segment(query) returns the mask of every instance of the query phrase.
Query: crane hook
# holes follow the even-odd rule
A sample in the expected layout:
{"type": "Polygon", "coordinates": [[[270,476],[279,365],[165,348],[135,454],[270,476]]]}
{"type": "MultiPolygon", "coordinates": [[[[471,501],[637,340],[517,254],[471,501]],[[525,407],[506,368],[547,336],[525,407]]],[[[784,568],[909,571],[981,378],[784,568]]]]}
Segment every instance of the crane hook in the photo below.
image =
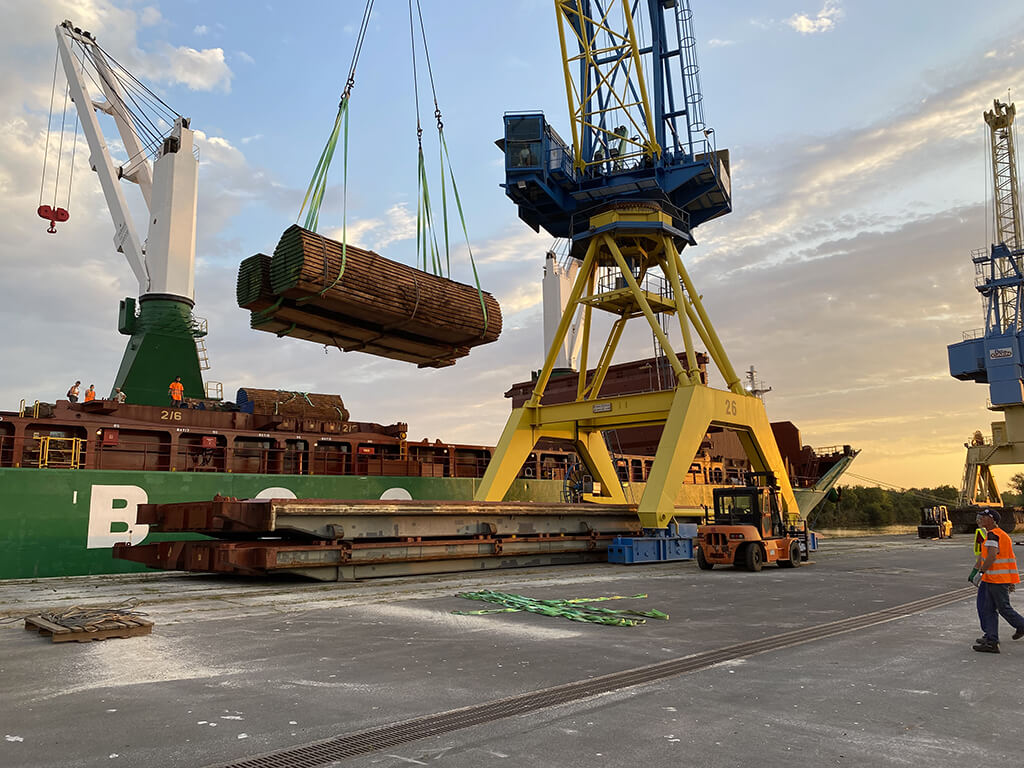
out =
{"type": "Polygon", "coordinates": [[[70,217],[67,210],[59,207],[55,209],[48,205],[40,205],[37,209],[37,214],[42,218],[49,221],[50,225],[46,231],[52,234],[58,232],[55,225],[58,221],[62,223],[68,221],[70,217]]]}

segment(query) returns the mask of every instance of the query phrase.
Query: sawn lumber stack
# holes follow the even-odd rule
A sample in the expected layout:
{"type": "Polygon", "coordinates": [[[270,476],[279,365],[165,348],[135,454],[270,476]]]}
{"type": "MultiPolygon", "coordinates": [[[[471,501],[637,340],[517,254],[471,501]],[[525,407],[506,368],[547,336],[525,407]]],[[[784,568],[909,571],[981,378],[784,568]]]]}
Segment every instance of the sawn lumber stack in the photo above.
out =
{"type": "Polygon", "coordinates": [[[272,258],[260,253],[240,263],[236,292],[239,306],[251,311],[251,328],[353,351],[361,351],[426,367],[445,367],[469,353],[470,348],[495,341],[501,333],[502,319],[499,304],[489,293],[391,261],[373,252],[347,245],[342,263],[342,244],[294,224],[284,232],[272,258]]]}

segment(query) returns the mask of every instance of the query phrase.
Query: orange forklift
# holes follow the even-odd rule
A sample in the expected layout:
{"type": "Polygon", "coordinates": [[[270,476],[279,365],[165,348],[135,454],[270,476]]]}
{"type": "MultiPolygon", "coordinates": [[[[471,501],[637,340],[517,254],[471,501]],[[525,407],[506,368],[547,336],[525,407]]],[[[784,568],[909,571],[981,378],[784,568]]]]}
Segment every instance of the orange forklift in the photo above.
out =
{"type": "Polygon", "coordinates": [[[805,521],[798,526],[783,519],[774,473],[769,472],[748,473],[748,485],[731,488],[716,488],[713,492],[713,514],[706,510],[704,521],[698,528],[696,561],[701,570],[710,570],[716,565],[731,565],[753,571],[760,571],[764,563],[777,563],[779,567],[795,568],[808,558],[813,543],[805,521]]]}

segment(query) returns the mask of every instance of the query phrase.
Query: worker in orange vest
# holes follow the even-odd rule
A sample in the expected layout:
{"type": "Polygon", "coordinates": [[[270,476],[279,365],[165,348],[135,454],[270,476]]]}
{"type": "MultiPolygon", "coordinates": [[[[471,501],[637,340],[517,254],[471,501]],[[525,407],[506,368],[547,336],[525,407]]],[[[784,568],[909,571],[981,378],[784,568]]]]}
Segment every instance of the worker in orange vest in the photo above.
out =
{"type": "Polygon", "coordinates": [[[183,386],[179,375],[169,386],[169,395],[171,399],[171,406],[180,408],[183,403],[183,386]]]}
{"type": "Polygon", "coordinates": [[[1009,594],[1020,581],[1011,539],[1007,533],[998,527],[1000,519],[999,512],[993,509],[982,509],[977,516],[978,524],[988,532],[984,547],[984,555],[977,558],[971,580],[979,589],[977,599],[977,610],[983,634],[973,647],[974,651],[999,654],[998,617],[1002,616],[1016,630],[1012,637],[1014,640],[1024,638],[1024,617],[1013,609],[1010,603],[1009,594]]]}
{"type": "Polygon", "coordinates": [[[90,402],[95,400],[96,396],[95,392],[94,385],[90,384],[84,396],[84,402],[90,402]]]}

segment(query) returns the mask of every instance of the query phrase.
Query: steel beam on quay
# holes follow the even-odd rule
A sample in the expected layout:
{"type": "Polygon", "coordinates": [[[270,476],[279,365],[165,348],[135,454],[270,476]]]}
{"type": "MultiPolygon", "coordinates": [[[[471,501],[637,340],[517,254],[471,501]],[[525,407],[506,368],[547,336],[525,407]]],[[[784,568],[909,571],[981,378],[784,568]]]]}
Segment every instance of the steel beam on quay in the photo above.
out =
{"type": "Polygon", "coordinates": [[[138,522],[157,526],[161,532],[189,532],[220,536],[293,533],[325,540],[347,540],[430,537],[569,535],[637,535],[641,529],[635,505],[555,504],[508,502],[390,500],[276,499],[249,500],[218,497],[208,501],[139,505],[138,522]]]}

